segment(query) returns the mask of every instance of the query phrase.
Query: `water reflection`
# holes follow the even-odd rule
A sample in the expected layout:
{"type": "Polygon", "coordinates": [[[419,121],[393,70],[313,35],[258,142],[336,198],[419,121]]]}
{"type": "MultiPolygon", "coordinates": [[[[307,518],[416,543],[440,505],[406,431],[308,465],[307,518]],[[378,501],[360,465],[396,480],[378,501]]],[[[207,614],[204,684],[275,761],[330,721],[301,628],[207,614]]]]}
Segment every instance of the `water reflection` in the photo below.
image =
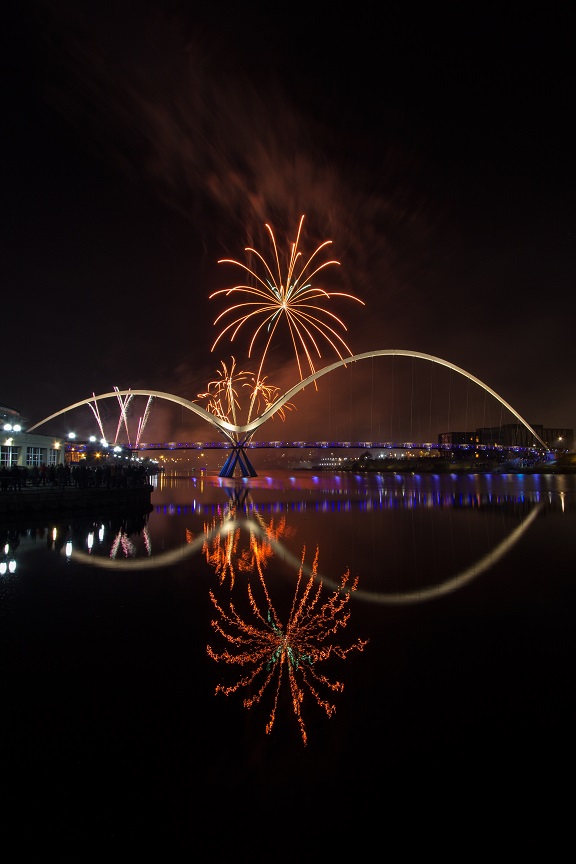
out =
{"type": "MultiPolygon", "coordinates": [[[[561,488],[558,492],[546,479],[477,475],[454,478],[419,475],[333,476],[317,477],[307,474],[297,477],[279,473],[240,482],[207,476],[168,481],[154,492],[155,502],[150,514],[133,514],[116,525],[85,526],[74,534],[71,556],[78,561],[107,569],[142,570],[175,565],[199,555],[214,569],[220,583],[226,582],[232,590],[239,574],[248,575],[256,570],[255,548],[261,562],[275,560],[276,578],[292,581],[299,569],[302,547],[322,549],[322,567],[317,577],[331,590],[338,590],[340,575],[345,567],[361,577],[361,586],[355,593],[355,601],[384,605],[421,604],[459,589],[498,563],[528,531],[541,511],[565,510],[574,504],[562,478],[552,478],[561,488]]],[[[310,564],[304,564],[304,574],[311,574],[310,564]]]]}
{"type": "Polygon", "coordinates": [[[334,641],[338,631],[346,627],[350,616],[349,603],[352,592],[356,590],[358,579],[350,580],[349,570],[344,574],[336,590],[327,596],[321,581],[317,583],[319,552],[317,548],[308,578],[303,576],[304,550],[290,609],[284,625],[269,592],[264,575],[266,556],[260,555],[263,545],[251,534],[252,559],[256,565],[242,590],[235,591],[235,598],[219,601],[213,589],[208,592],[218,616],[211,621],[212,628],[225,644],[222,650],[207,646],[208,655],[215,661],[239,668],[241,676],[231,684],[217,684],[215,692],[230,695],[242,690],[248,693],[242,701],[247,710],[260,703],[267,692],[272,691],[272,704],[265,730],[269,735],[274,725],[284,678],[288,678],[292,708],[298,723],[303,743],[307,743],[308,738],[302,712],[305,696],[310,695],[329,717],[335,712],[335,704],[323,694],[343,692],[344,684],[321,672],[318,667],[332,657],[343,659],[353,650],[362,651],[368,640],[358,639],[346,648],[334,641]]]}
{"type": "Polygon", "coordinates": [[[23,526],[1,530],[3,572],[18,565],[16,551],[22,537],[29,543],[45,536],[48,548],[82,564],[111,569],[140,571],[170,566],[200,555],[214,569],[219,580],[233,587],[238,574],[254,573],[256,542],[261,562],[275,558],[276,564],[295,573],[299,570],[302,547],[323,549],[320,577],[325,585],[336,591],[344,566],[362,577],[362,587],[355,593],[355,600],[381,604],[421,603],[457,589],[498,563],[527,532],[540,512],[575,508],[570,478],[475,475],[460,477],[420,475],[293,475],[280,472],[239,482],[208,475],[182,479],[162,479],[154,492],[152,509],[99,520],[81,519],[33,529],[23,526]]]}
{"type": "MultiPolygon", "coordinates": [[[[227,593],[221,600],[212,588],[208,594],[218,616],[210,621],[215,634],[223,644],[222,648],[207,647],[208,656],[216,662],[235,668],[240,676],[231,683],[217,685],[214,692],[229,695],[244,691],[243,704],[247,710],[259,704],[268,696],[271,703],[265,729],[269,735],[274,726],[283,686],[289,687],[291,705],[298,724],[303,743],[307,745],[308,735],[302,711],[306,695],[312,697],[330,718],[336,706],[329,698],[329,694],[343,691],[345,685],[320,671],[319,666],[334,657],[344,660],[351,650],[362,651],[368,640],[358,639],[346,648],[334,640],[338,631],[345,628],[350,616],[349,601],[358,584],[358,578],[351,580],[348,569],[332,593],[327,595],[318,576],[319,548],[305,578],[304,571],[306,552],[303,548],[294,591],[289,610],[284,617],[277,610],[277,602],[273,601],[264,573],[281,538],[293,535],[284,515],[267,519],[255,508],[248,487],[227,487],[228,501],[219,516],[204,525],[205,541],[201,550],[218,577],[220,594],[227,593]],[[236,585],[236,573],[246,576],[240,585],[236,585]]],[[[272,578],[272,586],[278,586],[277,580],[272,578]]]]}
{"type": "MultiPolygon", "coordinates": [[[[217,477],[175,479],[153,491],[151,513],[32,525],[0,520],[0,556],[7,542],[18,567],[0,577],[0,636],[4,704],[3,725],[5,785],[21,825],[42,813],[51,836],[70,836],[70,826],[80,826],[69,848],[92,842],[94,830],[110,844],[125,829],[128,811],[139,812],[138,833],[159,824],[164,836],[198,812],[198,789],[209,803],[198,817],[217,835],[232,817],[238,837],[253,823],[277,825],[277,801],[292,800],[330,825],[334,800],[347,800],[355,824],[381,824],[383,812],[403,815],[417,788],[426,806],[438,799],[438,777],[446,781],[472,813],[483,812],[487,788],[506,819],[510,800],[538,800],[534,784],[554,788],[554,767],[567,764],[575,721],[571,688],[574,658],[576,599],[572,566],[576,520],[576,477],[407,477],[295,476],[277,473],[246,484],[222,484],[217,477]],[[347,624],[330,633],[330,613],[323,619],[322,606],[347,600],[340,614],[347,624]],[[229,533],[237,539],[232,556],[208,560],[216,548],[225,549],[229,533]],[[312,653],[332,645],[350,653],[319,660],[312,653]],[[233,662],[211,658],[207,646],[218,656],[228,652],[233,662]],[[336,689],[316,681],[311,672],[324,676],[336,689]],[[301,629],[316,614],[317,629],[301,629]],[[214,802],[234,802],[233,808],[213,808],[214,802]],[[311,687],[331,709],[321,708],[311,687]],[[374,777],[383,788],[373,797],[374,777]],[[236,556],[254,567],[242,570],[236,556]]],[[[444,827],[445,798],[434,815],[444,827]]]]}
{"type": "MultiPolygon", "coordinates": [[[[277,519],[273,516],[267,523],[260,513],[251,506],[253,503],[248,487],[227,487],[229,501],[220,514],[214,516],[209,523],[204,523],[203,531],[205,539],[201,548],[208,563],[213,567],[221,584],[228,576],[230,583],[230,589],[234,587],[236,572],[251,573],[264,566],[274,553],[272,543],[278,543],[280,538],[292,536],[293,530],[287,524],[285,515],[277,519]],[[244,545],[240,544],[244,528],[247,535],[244,545]]],[[[192,543],[194,539],[192,532],[187,530],[187,542],[192,543]]]]}
{"type": "Polygon", "coordinates": [[[12,575],[16,572],[17,564],[16,557],[16,551],[19,544],[19,537],[18,532],[12,531],[8,531],[2,538],[2,553],[0,559],[0,576],[4,576],[8,573],[12,575]]]}

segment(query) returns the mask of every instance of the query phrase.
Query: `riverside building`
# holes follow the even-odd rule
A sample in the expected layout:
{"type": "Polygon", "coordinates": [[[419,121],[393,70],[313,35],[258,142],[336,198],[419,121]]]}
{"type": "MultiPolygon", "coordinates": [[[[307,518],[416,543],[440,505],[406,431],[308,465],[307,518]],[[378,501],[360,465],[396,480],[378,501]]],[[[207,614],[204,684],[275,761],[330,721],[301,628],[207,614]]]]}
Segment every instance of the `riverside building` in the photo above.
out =
{"type": "Polygon", "coordinates": [[[65,462],[65,439],[58,437],[26,432],[27,420],[17,410],[0,404],[0,468],[9,467],[15,464],[21,467],[33,468],[43,463],[47,466],[54,465],[65,462]]]}

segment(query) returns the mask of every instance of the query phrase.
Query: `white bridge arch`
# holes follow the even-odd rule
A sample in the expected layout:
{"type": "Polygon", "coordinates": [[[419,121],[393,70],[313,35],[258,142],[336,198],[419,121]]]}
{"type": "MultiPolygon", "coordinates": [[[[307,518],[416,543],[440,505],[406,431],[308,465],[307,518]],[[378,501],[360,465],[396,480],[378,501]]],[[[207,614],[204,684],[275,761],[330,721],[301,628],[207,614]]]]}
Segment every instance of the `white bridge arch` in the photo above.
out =
{"type": "Polygon", "coordinates": [[[516,417],[541,445],[546,452],[549,448],[526,420],[501,396],[484,382],[460,367],[448,361],[433,355],[407,349],[378,349],[340,359],[300,381],[274,402],[263,414],[245,425],[236,425],[217,417],[194,402],[170,393],[152,390],[117,390],[88,398],[72,404],[43,419],[29,428],[30,432],[61,415],[84,405],[89,405],[98,400],[123,396],[144,396],[158,398],[175,403],[191,411],[201,417],[225,437],[232,447],[232,452],[221,472],[222,476],[232,476],[237,464],[241,469],[244,476],[257,476],[246,455],[244,448],[256,430],[272,417],[298,393],[318,379],[337,369],[359,361],[387,356],[401,356],[424,360],[440,365],[463,376],[483,389],[516,417]]]}

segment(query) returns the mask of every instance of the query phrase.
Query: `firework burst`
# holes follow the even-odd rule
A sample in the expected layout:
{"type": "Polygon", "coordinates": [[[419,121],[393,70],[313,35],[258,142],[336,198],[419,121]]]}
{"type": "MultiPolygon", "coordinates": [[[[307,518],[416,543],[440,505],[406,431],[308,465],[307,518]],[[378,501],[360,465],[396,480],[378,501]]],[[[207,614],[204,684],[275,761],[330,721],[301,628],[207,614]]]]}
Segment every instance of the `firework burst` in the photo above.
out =
{"type": "Polygon", "coordinates": [[[283,319],[288,326],[301,380],[305,377],[302,367],[303,361],[307,363],[311,375],[315,372],[313,356],[321,357],[320,340],[326,341],[341,359],[353,353],[338,330],[347,330],[343,320],[325,307],[326,302],[336,297],[351,299],[364,305],[363,301],[351,294],[327,290],[312,283],[313,277],[331,265],[340,265],[333,259],[316,264],[318,254],[330,244],[331,240],[324,241],[303,264],[299,245],[304,216],[301,216],[295,242],[291,245],[287,269],[283,272],[275,236],[269,224],[264,225],[271,236],[274,258],[272,265],[268,263],[260,252],[248,246],[245,251],[256,257],[261,274],[244,263],[231,259],[220,259],[219,263],[231,263],[243,269],[254,280],[252,285],[241,284],[211,293],[210,299],[219,295],[242,298],[238,302],[224,310],[214,321],[215,326],[228,321],[212,345],[212,352],[224,336],[229,336],[232,342],[244,325],[256,325],[249,344],[248,357],[250,357],[260,336],[266,339],[256,378],[260,381],[265,360],[278,326],[283,319]]]}
{"type": "Polygon", "coordinates": [[[197,398],[205,401],[207,410],[219,418],[237,424],[237,412],[240,408],[240,402],[238,396],[237,385],[246,380],[248,372],[236,369],[236,360],[232,356],[229,369],[224,361],[221,361],[221,367],[217,372],[217,378],[209,382],[207,392],[197,393],[197,398]]]}
{"type": "Polygon", "coordinates": [[[304,697],[308,692],[329,717],[335,712],[335,705],[320,691],[341,692],[345,686],[339,681],[333,681],[317,669],[319,664],[334,656],[344,659],[353,650],[363,650],[368,641],[359,639],[346,648],[331,641],[337,631],[347,626],[350,613],[348,606],[352,593],[357,588],[357,578],[349,585],[349,570],[345,573],[337,590],[324,600],[322,581],[316,583],[319,553],[317,548],[309,579],[303,576],[305,553],[304,549],[289,617],[284,627],[272,603],[264,580],[263,567],[256,553],[255,557],[260,586],[263,590],[263,602],[257,600],[255,592],[249,582],[247,590],[253,622],[245,621],[231,601],[227,609],[220,605],[213,591],[209,594],[219,617],[211,621],[214,630],[228,645],[220,652],[207,645],[207,653],[215,661],[246,668],[247,672],[235,684],[217,686],[215,691],[228,695],[243,690],[249,693],[242,702],[248,709],[260,702],[269,688],[273,690],[272,705],[266,728],[268,735],[274,726],[283,679],[287,677],[290,689],[292,707],[298,723],[303,743],[307,744],[307,733],[302,712],[304,697]]]}
{"type": "MultiPolygon", "coordinates": [[[[231,357],[229,368],[225,362],[221,360],[221,367],[217,372],[217,378],[209,382],[207,391],[197,394],[197,399],[204,401],[206,409],[220,419],[237,424],[241,410],[241,403],[239,396],[238,385],[250,389],[249,404],[245,422],[250,423],[254,409],[259,413],[263,413],[271,407],[280,394],[280,388],[266,383],[266,377],[261,380],[247,371],[237,370],[235,358],[231,357]]],[[[278,416],[285,421],[286,410],[293,410],[295,406],[291,403],[287,403],[278,410],[278,416]]]]}

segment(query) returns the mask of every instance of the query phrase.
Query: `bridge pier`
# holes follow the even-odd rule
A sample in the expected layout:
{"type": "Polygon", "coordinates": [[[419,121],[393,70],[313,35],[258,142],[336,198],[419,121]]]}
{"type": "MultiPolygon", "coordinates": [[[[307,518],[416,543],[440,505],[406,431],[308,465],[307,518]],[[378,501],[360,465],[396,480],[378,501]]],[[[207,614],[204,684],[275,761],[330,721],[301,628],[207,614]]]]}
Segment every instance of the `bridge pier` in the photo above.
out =
{"type": "Polygon", "coordinates": [[[237,466],[239,466],[242,478],[251,477],[256,477],[257,473],[253,467],[244,449],[243,444],[238,444],[232,447],[231,453],[227,458],[218,476],[229,478],[233,477],[237,466]]]}

